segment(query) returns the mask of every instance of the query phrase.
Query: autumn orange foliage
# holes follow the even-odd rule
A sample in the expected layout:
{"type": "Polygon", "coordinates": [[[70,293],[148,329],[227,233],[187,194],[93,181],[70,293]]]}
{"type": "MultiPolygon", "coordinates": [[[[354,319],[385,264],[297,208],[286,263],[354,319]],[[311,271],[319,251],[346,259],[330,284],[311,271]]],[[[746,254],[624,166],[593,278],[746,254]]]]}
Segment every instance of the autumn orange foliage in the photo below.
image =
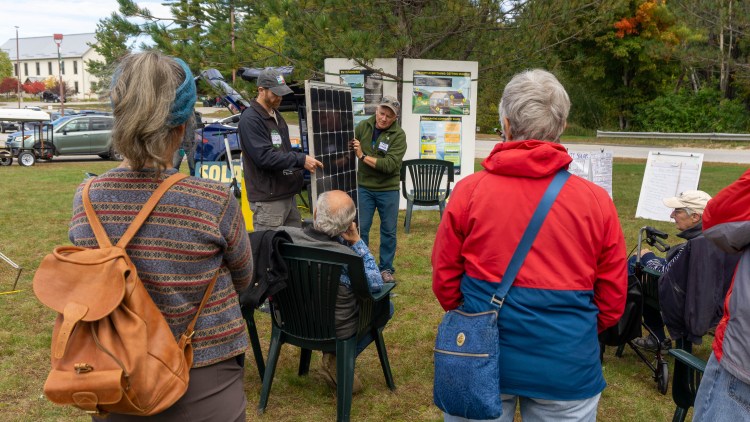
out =
{"type": "Polygon", "coordinates": [[[654,13],[659,5],[663,5],[665,0],[647,0],[639,5],[635,13],[635,17],[624,17],[613,25],[616,30],[616,37],[623,38],[627,35],[638,35],[641,31],[654,29],[659,30],[659,22],[655,20],[654,13]]]}

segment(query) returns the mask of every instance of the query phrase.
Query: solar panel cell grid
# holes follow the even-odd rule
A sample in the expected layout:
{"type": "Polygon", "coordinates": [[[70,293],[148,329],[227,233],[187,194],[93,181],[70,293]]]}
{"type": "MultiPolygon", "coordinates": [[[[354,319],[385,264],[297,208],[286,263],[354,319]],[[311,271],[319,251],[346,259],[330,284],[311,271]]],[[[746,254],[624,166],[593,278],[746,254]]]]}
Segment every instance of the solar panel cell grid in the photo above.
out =
{"type": "Polygon", "coordinates": [[[357,205],[357,160],[355,154],[349,147],[350,140],[354,138],[354,131],[351,90],[349,86],[306,81],[306,107],[308,111],[308,137],[310,148],[310,153],[317,159],[323,163],[323,169],[318,169],[312,176],[312,188],[313,204],[317,203],[317,197],[324,192],[332,190],[341,190],[347,192],[357,205]]]}

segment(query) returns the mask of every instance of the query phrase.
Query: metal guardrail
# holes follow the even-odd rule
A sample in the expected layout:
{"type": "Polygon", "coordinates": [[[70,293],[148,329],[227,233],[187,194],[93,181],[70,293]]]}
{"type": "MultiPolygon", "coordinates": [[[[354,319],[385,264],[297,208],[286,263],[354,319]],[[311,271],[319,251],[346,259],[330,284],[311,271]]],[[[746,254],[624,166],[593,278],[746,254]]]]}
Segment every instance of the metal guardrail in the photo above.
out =
{"type": "Polygon", "coordinates": [[[710,140],[733,141],[750,141],[750,134],[718,133],[675,133],[653,132],[617,132],[601,131],[597,130],[597,138],[624,138],[655,139],[667,139],[690,140],[710,140]]]}

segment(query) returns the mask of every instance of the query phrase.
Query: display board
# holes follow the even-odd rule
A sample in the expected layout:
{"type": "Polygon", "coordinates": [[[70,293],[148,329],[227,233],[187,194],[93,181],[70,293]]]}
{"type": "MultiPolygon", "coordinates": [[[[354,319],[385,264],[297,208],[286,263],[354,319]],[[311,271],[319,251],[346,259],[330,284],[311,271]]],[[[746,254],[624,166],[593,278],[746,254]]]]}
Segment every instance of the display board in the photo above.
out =
{"type": "Polygon", "coordinates": [[[613,160],[613,155],[611,151],[606,151],[602,150],[597,152],[568,152],[573,160],[568,168],[569,172],[590,181],[603,188],[607,191],[610,197],[613,197],[612,188],[613,160]]]}
{"type": "Polygon", "coordinates": [[[671,221],[670,216],[672,209],[664,206],[662,200],[665,198],[677,196],[684,191],[697,189],[699,181],[703,158],[703,154],[697,153],[662,152],[650,151],[648,157],[635,216],[661,221],[671,221]]]}
{"type": "Polygon", "coordinates": [[[401,125],[406,133],[408,146],[404,159],[427,158],[436,158],[454,162],[455,179],[457,183],[462,177],[473,173],[476,131],[478,63],[473,61],[428,60],[420,59],[403,59],[403,75],[404,75],[401,125]]]}
{"type": "Polygon", "coordinates": [[[311,183],[313,208],[317,202],[317,197],[324,192],[332,190],[341,190],[347,192],[357,205],[357,160],[354,151],[350,148],[349,143],[354,137],[354,130],[351,87],[343,85],[311,81],[305,81],[307,120],[307,136],[310,155],[323,163],[323,167],[312,174],[311,183]]]}
{"type": "MultiPolygon", "coordinates": [[[[367,115],[369,101],[374,101],[374,96],[368,100],[368,76],[375,96],[380,95],[375,86],[381,81],[370,75],[379,74],[382,79],[382,95],[398,97],[402,106],[399,124],[406,134],[407,148],[403,160],[434,157],[452,161],[455,167],[455,183],[474,172],[474,156],[475,150],[478,79],[478,62],[468,61],[404,59],[400,71],[396,58],[376,58],[364,65],[354,60],[338,58],[329,58],[324,61],[326,82],[350,85],[353,89],[358,89],[360,84],[364,85],[364,110],[367,115]],[[397,78],[403,80],[400,99],[397,78]]],[[[406,209],[406,200],[401,196],[399,205],[400,209],[406,209]]],[[[407,189],[411,189],[411,182],[406,180],[407,189]]],[[[355,100],[356,111],[360,107],[355,100]]]]}

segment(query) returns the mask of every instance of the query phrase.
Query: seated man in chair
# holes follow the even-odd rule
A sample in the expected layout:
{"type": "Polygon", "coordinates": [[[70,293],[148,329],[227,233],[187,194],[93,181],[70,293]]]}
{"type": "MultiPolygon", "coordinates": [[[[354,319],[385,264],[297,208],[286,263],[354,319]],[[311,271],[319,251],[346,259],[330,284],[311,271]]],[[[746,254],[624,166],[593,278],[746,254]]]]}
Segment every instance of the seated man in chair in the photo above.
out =
{"type": "MultiPolygon", "coordinates": [[[[344,191],[334,190],[322,194],[318,197],[317,206],[313,214],[314,221],[313,226],[302,229],[291,227],[282,227],[291,237],[295,244],[316,247],[355,255],[362,258],[369,287],[372,292],[381,291],[383,284],[383,280],[374,257],[360,237],[355,221],[356,208],[352,199],[344,191]]],[[[355,298],[350,288],[350,280],[345,268],[341,275],[336,308],[336,334],[338,338],[349,338],[357,332],[357,310],[355,298]]],[[[336,388],[336,358],[334,353],[324,353],[321,368],[321,374],[332,388],[336,388]]],[[[357,355],[366,348],[374,339],[368,334],[357,343],[357,355]]],[[[355,373],[353,393],[361,392],[362,384],[355,373]]],[[[392,304],[389,314],[393,314],[392,304]]]]}

